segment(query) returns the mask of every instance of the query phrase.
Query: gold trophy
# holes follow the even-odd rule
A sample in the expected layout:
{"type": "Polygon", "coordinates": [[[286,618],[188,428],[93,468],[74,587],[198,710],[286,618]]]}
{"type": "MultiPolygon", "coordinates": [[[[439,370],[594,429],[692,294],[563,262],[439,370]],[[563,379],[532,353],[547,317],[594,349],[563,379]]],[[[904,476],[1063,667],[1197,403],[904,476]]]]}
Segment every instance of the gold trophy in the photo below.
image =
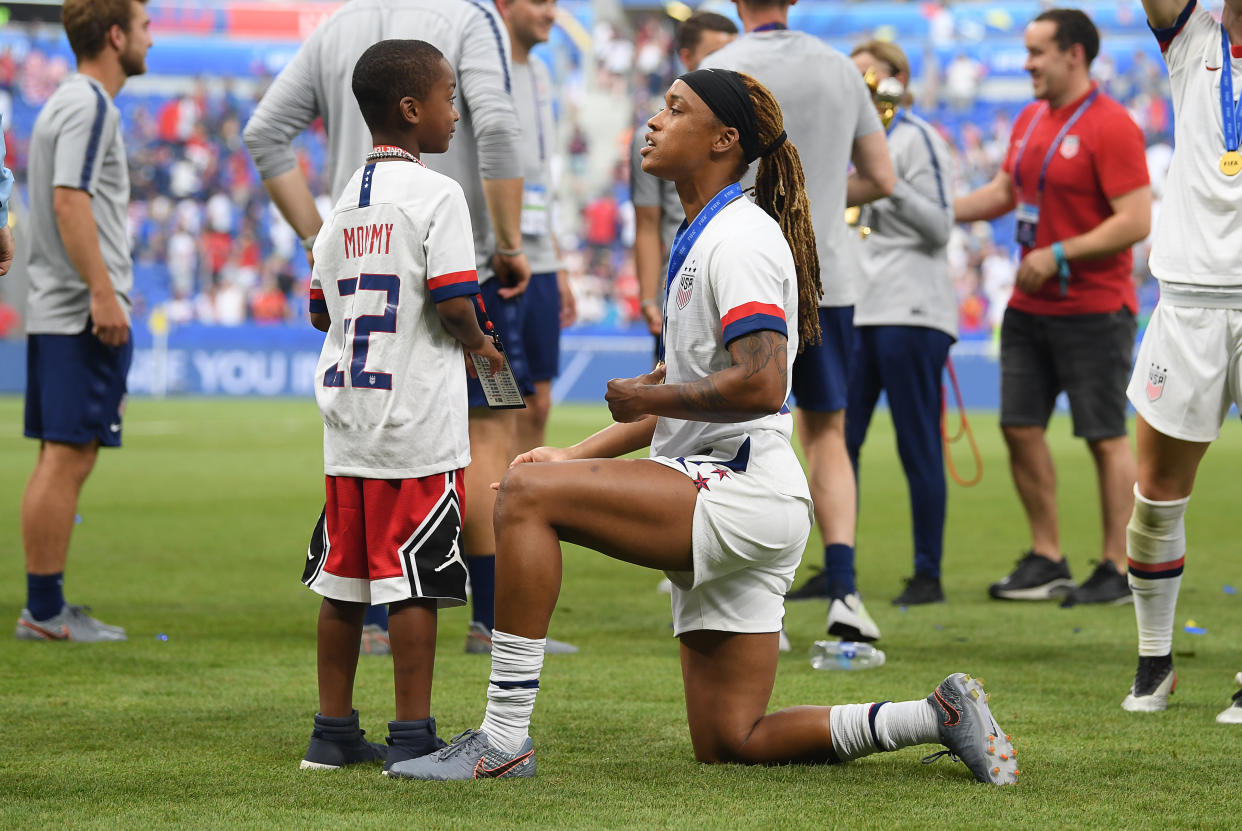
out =
{"type": "MultiPolygon", "coordinates": [[[[881,80],[874,68],[869,68],[864,75],[864,81],[872,94],[873,101],[883,125],[887,131],[895,117],[901,101],[905,93],[904,85],[895,77],[889,77],[881,80]]],[[[846,208],[845,218],[847,225],[858,229],[859,237],[864,240],[871,235],[873,229],[861,223],[862,213],[860,205],[846,208]]]]}

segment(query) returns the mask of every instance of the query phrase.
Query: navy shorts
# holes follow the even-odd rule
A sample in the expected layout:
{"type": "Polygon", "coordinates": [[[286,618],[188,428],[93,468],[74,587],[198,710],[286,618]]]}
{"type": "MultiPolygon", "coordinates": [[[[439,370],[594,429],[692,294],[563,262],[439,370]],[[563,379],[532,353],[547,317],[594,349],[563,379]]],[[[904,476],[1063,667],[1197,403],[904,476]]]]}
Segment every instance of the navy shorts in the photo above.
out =
{"type": "Polygon", "coordinates": [[[560,295],[556,272],[550,272],[533,275],[526,291],[521,297],[522,310],[522,345],[530,377],[533,382],[550,381],[559,374],[560,333],[560,295]]]}
{"type": "MultiPolygon", "coordinates": [[[[498,293],[501,286],[500,280],[495,277],[480,285],[480,295],[487,317],[493,324],[500,337],[505,353],[519,387],[524,396],[532,395],[534,391],[526,361],[521,338],[521,297],[511,300],[502,299],[498,293]]],[[[477,379],[468,377],[468,407],[487,407],[485,394],[477,379]]],[[[480,327],[484,322],[480,317],[480,327]]]]}
{"type": "Polygon", "coordinates": [[[795,360],[793,369],[792,392],[796,405],[803,409],[819,412],[833,412],[845,409],[848,402],[848,381],[854,341],[853,306],[819,307],[819,319],[821,331],[821,343],[813,345],[808,344],[795,360]]]}
{"type": "Polygon", "coordinates": [[[88,444],[97,439],[101,446],[120,447],[127,377],[133,354],[133,339],[116,348],[106,346],[91,333],[89,321],[85,332],[77,335],[29,334],[27,340],[27,378],[24,434],[30,438],[69,444],[88,444]]]}

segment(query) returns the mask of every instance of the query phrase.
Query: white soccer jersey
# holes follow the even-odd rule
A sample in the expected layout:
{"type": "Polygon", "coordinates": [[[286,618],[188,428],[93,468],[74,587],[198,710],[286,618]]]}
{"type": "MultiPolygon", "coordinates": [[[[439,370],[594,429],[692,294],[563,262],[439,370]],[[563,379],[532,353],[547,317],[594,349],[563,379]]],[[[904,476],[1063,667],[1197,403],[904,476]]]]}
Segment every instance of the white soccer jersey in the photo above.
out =
{"type": "MultiPolygon", "coordinates": [[[[722,209],[707,225],[689,251],[669,287],[665,303],[665,336],[666,384],[691,383],[732,365],[727,345],[740,336],[759,330],[773,330],[788,336],[786,375],[790,380],[798,343],[798,297],[797,278],[792,253],[777,223],[750,200],[740,196],[722,209]]],[[[784,406],[782,412],[739,423],[714,423],[659,417],[651,448],[652,456],[686,457],[716,452],[756,430],[776,430],[788,444],[792,431],[792,417],[784,406]]]]}
{"type": "Polygon", "coordinates": [[[1226,176],[1220,169],[1221,158],[1226,153],[1221,97],[1222,73],[1231,72],[1235,100],[1242,89],[1242,58],[1224,62],[1221,27],[1207,10],[1190,1],[1172,28],[1155,32],[1168,66],[1175,118],[1176,146],[1167,178],[1162,205],[1157,219],[1150,262],[1151,271],[1162,283],[1162,299],[1171,300],[1183,295],[1222,295],[1216,300],[1242,299],[1242,258],[1238,254],[1242,228],[1242,175],[1226,176]]]}
{"type": "Polygon", "coordinates": [[[381,479],[416,478],[465,467],[469,463],[466,376],[462,347],[443,327],[434,303],[478,292],[471,224],[462,188],[454,181],[413,162],[387,161],[361,167],[349,181],[314,246],[315,265],[311,285],[311,311],[327,312],[332,318],[316,372],[316,396],[324,421],[325,474],[381,479]]]}

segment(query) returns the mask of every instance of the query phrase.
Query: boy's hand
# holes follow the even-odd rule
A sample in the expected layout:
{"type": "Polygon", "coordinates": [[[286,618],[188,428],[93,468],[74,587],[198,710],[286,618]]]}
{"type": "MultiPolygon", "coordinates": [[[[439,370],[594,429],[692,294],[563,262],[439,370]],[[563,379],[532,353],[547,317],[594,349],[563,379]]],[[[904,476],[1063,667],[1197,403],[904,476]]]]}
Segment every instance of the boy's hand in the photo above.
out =
{"type": "Polygon", "coordinates": [[[510,299],[519,295],[525,291],[531,277],[530,265],[524,253],[519,252],[512,255],[494,254],[492,260],[493,269],[502,286],[498,292],[502,298],[510,299]]]}
{"type": "Polygon", "coordinates": [[[467,355],[466,361],[468,374],[476,379],[478,375],[474,362],[468,355],[475,355],[487,359],[489,363],[489,377],[495,377],[503,368],[505,364],[505,357],[496,347],[492,339],[485,337],[482,346],[475,349],[466,349],[467,355]]]}

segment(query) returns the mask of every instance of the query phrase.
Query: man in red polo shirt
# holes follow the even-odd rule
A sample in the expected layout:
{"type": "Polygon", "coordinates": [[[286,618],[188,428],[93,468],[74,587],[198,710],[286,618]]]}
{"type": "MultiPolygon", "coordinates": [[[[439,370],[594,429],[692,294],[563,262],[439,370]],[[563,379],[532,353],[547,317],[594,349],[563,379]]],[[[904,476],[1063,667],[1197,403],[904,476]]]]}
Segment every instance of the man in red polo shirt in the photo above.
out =
{"type": "Polygon", "coordinates": [[[1135,462],[1126,434],[1126,394],[1136,328],[1131,246],[1148,235],[1151,221],[1151,197],[1142,132],[1121,105],[1104,94],[1089,78],[1090,64],[1099,52],[1099,33],[1089,18],[1079,10],[1055,9],[1041,14],[1026,28],[1027,63],[1036,99],[1016,119],[1006,160],[993,181],[955,202],[957,221],[991,220],[1014,210],[1023,257],[1001,331],[1001,425],[1009,450],[1011,471],[1031,529],[1031,547],[1010,575],[988,588],[992,598],[1034,601],[1067,595],[1063,605],[1130,602],[1126,575],[1126,524],[1132,509],[1135,462]],[[1076,588],[1060,547],[1055,488],[1057,476],[1044,433],[1057,397],[1063,390],[1069,397],[1074,434],[1087,441],[1096,465],[1102,506],[1103,556],[1091,578],[1076,588]]]}

